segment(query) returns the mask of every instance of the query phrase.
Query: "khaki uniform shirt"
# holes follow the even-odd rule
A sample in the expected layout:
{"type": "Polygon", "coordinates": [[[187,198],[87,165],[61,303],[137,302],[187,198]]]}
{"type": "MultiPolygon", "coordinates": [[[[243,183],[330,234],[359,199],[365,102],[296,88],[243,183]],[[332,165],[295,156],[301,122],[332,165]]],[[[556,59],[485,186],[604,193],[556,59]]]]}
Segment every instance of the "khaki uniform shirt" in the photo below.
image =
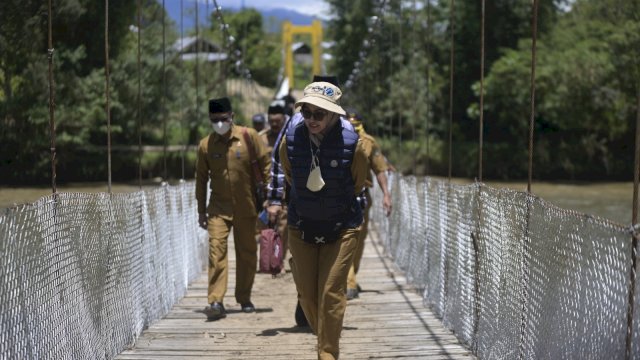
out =
{"type": "MultiPolygon", "coordinates": [[[[388,170],[388,167],[384,157],[381,152],[380,148],[375,139],[375,138],[364,131],[359,132],[360,142],[362,142],[362,147],[363,147],[371,169],[375,175],[388,170]]],[[[367,171],[367,175],[365,183],[366,187],[373,187],[373,178],[371,174],[371,171],[367,171]]]]}
{"type": "MultiPolygon", "coordinates": [[[[363,141],[360,139],[357,144],[351,167],[351,172],[354,182],[354,195],[356,195],[363,191],[367,175],[369,171],[369,165],[363,144],[363,141]]],[[[291,165],[287,153],[286,137],[283,136],[279,149],[279,154],[281,163],[286,180],[290,185],[292,181],[291,174],[291,165]]]]}
{"type": "Polygon", "coordinates": [[[279,133],[273,131],[272,132],[270,128],[268,131],[260,132],[259,134],[263,142],[267,148],[270,154],[272,152],[278,137],[279,133]]]}
{"type": "Polygon", "coordinates": [[[256,216],[254,196],[257,182],[250,161],[249,151],[242,131],[247,131],[257,155],[257,160],[265,182],[268,182],[271,159],[270,154],[254,129],[233,125],[229,140],[214,132],[200,141],[198,149],[196,168],[196,197],[199,215],[205,213],[211,216],[215,215],[227,220],[232,220],[234,216],[243,217],[256,216]],[[206,199],[206,182],[210,182],[211,192],[208,205],[206,199]]]}

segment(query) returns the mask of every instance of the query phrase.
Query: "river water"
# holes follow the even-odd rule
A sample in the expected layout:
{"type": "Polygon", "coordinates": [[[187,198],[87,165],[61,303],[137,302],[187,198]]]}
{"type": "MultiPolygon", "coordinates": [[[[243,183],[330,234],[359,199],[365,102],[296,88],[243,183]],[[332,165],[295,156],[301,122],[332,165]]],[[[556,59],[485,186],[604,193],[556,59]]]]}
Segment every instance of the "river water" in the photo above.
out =
{"type": "MultiPolygon", "coordinates": [[[[631,223],[633,184],[629,182],[613,182],[609,183],[591,183],[577,184],[555,183],[532,183],[532,192],[536,195],[553,204],[562,208],[569,209],[605,218],[626,225],[631,223]]],[[[15,205],[33,202],[40,198],[51,193],[51,188],[43,187],[0,187],[0,209],[10,207],[15,205]]],[[[57,192],[86,192],[90,193],[107,192],[107,184],[92,183],[90,184],[75,184],[59,186],[57,192]]],[[[516,182],[487,182],[487,185],[498,188],[504,187],[520,191],[526,191],[526,183],[516,182]]],[[[115,193],[131,192],[139,190],[138,185],[119,184],[113,184],[111,190],[115,193]]],[[[149,184],[142,188],[150,189],[159,185],[149,184]]],[[[469,181],[459,179],[455,182],[464,183],[469,181]]]]}

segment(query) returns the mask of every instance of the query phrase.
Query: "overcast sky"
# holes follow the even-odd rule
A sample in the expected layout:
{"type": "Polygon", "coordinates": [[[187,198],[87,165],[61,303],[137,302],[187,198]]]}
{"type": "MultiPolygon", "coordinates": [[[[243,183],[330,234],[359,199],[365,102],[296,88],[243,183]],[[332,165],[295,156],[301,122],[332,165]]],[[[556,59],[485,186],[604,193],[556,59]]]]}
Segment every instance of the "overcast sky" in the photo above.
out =
{"type": "MultiPolygon", "coordinates": [[[[225,7],[230,7],[239,8],[243,5],[246,7],[253,7],[259,9],[281,8],[294,10],[307,15],[315,15],[322,18],[327,18],[329,6],[326,2],[319,0],[298,0],[294,1],[288,0],[217,0],[218,5],[225,7]]],[[[208,0],[198,0],[202,3],[204,3],[208,0]]],[[[209,0],[209,4],[213,4],[213,0],[209,0]]]]}

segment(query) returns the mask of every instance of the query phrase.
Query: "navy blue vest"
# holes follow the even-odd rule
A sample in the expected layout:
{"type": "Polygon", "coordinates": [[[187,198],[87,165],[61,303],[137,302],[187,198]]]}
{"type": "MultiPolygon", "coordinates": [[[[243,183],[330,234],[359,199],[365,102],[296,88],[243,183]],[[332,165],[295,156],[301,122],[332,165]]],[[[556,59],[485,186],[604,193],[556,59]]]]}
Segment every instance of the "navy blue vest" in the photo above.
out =
{"type": "MultiPolygon", "coordinates": [[[[351,168],[358,140],[358,136],[349,122],[340,120],[325,136],[319,148],[318,155],[322,177],[325,183],[324,188],[317,192],[312,192],[305,186],[311,169],[312,158],[310,140],[308,131],[303,121],[292,124],[286,129],[287,153],[291,166],[291,176],[292,180],[288,212],[288,223],[298,227],[303,233],[303,240],[312,243],[328,243],[336,240],[341,229],[358,227],[363,221],[362,210],[354,193],[354,182],[352,177],[351,168]]],[[[313,151],[318,149],[314,144],[313,151]]]]}

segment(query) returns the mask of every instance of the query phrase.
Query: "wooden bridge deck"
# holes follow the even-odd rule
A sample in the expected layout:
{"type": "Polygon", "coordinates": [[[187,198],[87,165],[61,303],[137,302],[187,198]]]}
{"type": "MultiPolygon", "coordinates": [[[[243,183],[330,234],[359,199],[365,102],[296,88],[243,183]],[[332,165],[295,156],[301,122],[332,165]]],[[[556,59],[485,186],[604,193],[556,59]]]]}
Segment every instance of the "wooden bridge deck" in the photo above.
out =
{"type": "MultiPolygon", "coordinates": [[[[293,315],[296,303],[296,289],[290,272],[274,279],[265,274],[257,274],[252,299],[257,309],[257,313],[249,314],[242,313],[233,296],[235,267],[232,241],[230,241],[230,267],[229,287],[225,301],[228,315],[225,319],[209,322],[201,311],[206,304],[206,271],[191,284],[185,297],[175,305],[169,314],[143,332],[134,347],[122,352],[116,359],[265,359],[316,359],[315,337],[308,328],[297,328],[293,315]]],[[[348,302],[341,341],[341,359],[473,359],[471,352],[462,346],[452,333],[445,328],[429,309],[423,306],[421,296],[411,287],[407,285],[403,275],[382,253],[382,247],[376,243],[375,233],[371,231],[366,245],[358,282],[363,289],[359,298],[348,302]]]]}

